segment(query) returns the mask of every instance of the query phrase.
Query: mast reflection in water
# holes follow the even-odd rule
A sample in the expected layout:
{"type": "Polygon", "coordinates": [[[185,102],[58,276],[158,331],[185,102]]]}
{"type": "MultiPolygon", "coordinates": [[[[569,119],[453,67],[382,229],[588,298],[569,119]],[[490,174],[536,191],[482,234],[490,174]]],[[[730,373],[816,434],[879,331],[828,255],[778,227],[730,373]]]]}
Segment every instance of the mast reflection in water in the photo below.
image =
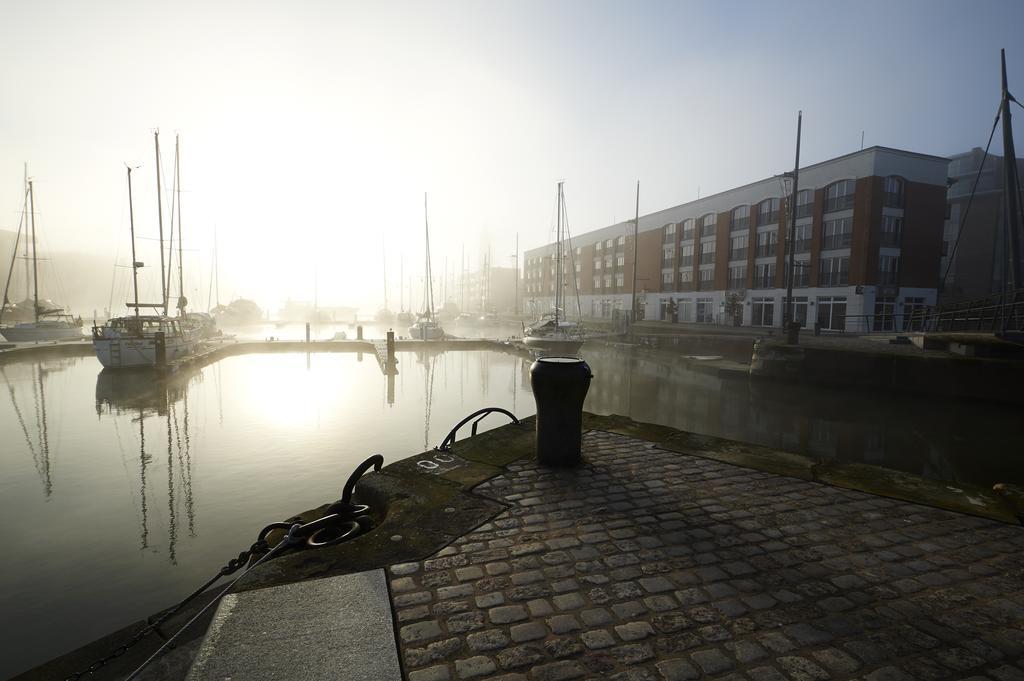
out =
{"type": "MultiPolygon", "coordinates": [[[[177,601],[250,543],[261,526],[338,498],[350,471],[371,453],[382,453],[389,463],[437,445],[451,426],[481,406],[497,406],[526,417],[535,411],[529,383],[530,359],[498,352],[398,352],[397,373],[383,374],[374,358],[342,353],[242,355],[159,380],[145,374],[102,374],[93,358],[58,359],[0,365],[0,433],[0,514],[7,518],[31,518],[32,523],[9,522],[7,539],[19,548],[0,561],[0,611],[19,626],[8,632],[0,659],[2,679],[147,616],[177,601]]],[[[822,391],[711,374],[668,355],[634,354],[594,344],[582,350],[595,375],[584,408],[597,413],[617,413],[698,433],[754,442],[827,460],[874,463],[958,483],[1022,482],[1019,457],[1010,456],[1024,435],[1024,426],[1013,409],[871,393],[822,391]]],[[[504,423],[496,418],[483,421],[483,429],[504,423]]]]}
{"type": "MultiPolygon", "coordinates": [[[[185,370],[169,375],[147,369],[113,371],[105,369],[97,375],[95,404],[97,415],[129,416],[137,425],[138,438],[140,550],[149,549],[149,529],[147,481],[147,470],[161,444],[159,437],[147,453],[146,425],[150,421],[150,434],[166,431],[167,554],[170,564],[177,564],[176,549],[178,532],[179,504],[184,499],[188,536],[195,537],[195,509],[192,488],[192,437],[189,416],[188,388],[190,383],[201,380],[202,374],[194,370],[185,370]]],[[[119,430],[115,430],[120,448],[125,449],[119,430]]]]}

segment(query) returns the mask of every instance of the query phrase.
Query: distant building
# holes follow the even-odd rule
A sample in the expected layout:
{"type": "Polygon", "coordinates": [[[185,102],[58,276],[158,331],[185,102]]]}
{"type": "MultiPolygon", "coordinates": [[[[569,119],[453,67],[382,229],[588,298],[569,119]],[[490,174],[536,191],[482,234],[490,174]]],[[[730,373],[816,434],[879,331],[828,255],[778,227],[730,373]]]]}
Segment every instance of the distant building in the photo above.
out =
{"type": "MultiPolygon", "coordinates": [[[[468,272],[465,276],[465,303],[463,311],[473,314],[482,314],[488,312],[503,314],[512,313],[516,308],[517,273],[515,268],[487,266],[473,272],[468,272]]],[[[458,297],[453,299],[462,307],[462,291],[457,286],[452,290],[458,297]]],[[[522,291],[518,291],[521,299],[522,291]]]]}
{"type": "MultiPolygon", "coordinates": [[[[900,327],[913,311],[936,303],[946,204],[947,158],[882,147],[873,147],[800,169],[796,211],[794,299],[795,318],[808,328],[818,322],[823,330],[841,331],[888,330],[900,327]]],[[[790,187],[787,180],[773,177],[640,217],[637,282],[639,316],[643,319],[781,328],[786,292],[786,249],[790,187]]],[[[565,272],[575,272],[584,317],[607,318],[629,309],[633,271],[633,223],[626,221],[574,237],[563,267],[565,272]]],[[[525,252],[523,313],[537,312],[553,307],[555,272],[553,243],[525,252]]],[[[572,276],[565,276],[567,308],[575,307],[572,276]]]]}
{"type": "MultiPolygon", "coordinates": [[[[944,230],[940,277],[945,276],[941,292],[942,301],[955,301],[988,296],[1002,291],[1007,252],[1003,242],[1004,226],[1003,189],[1004,158],[990,153],[981,169],[984,151],[979,147],[968,152],[952,156],[948,167],[949,186],[947,197],[949,205],[944,230]],[[976,178],[978,183],[968,214],[967,207],[976,178]],[[967,218],[958,245],[957,239],[965,213],[967,218]]],[[[1024,159],[1016,159],[1020,173],[1024,175],[1024,159]]]]}

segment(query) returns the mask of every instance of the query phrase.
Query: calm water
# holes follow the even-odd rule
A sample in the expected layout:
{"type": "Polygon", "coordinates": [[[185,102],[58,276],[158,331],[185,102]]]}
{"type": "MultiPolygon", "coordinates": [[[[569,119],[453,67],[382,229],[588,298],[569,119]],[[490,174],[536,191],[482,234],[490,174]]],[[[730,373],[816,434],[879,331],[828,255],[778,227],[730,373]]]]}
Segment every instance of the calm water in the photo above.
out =
{"type": "MultiPolygon", "coordinates": [[[[0,609],[6,621],[0,678],[23,670],[147,615],[179,599],[250,543],[261,526],[336,498],[351,468],[373,452],[393,461],[437,445],[454,423],[480,406],[501,406],[523,416],[534,413],[526,359],[495,352],[403,353],[398,354],[400,374],[389,383],[370,354],[276,354],[233,357],[155,387],[143,377],[103,374],[93,358],[47,360],[0,366],[0,511],[7,520],[8,549],[0,566],[0,609]]],[[[1005,463],[1024,432],[1013,410],[854,393],[842,395],[714,377],[665,358],[640,358],[597,346],[583,352],[596,373],[586,407],[594,412],[630,414],[637,419],[839,459],[878,463],[951,481],[1022,481],[1005,463]]],[[[300,326],[250,332],[253,337],[299,338],[305,330],[300,326]]],[[[320,330],[318,337],[330,337],[335,330],[320,330]]]]}

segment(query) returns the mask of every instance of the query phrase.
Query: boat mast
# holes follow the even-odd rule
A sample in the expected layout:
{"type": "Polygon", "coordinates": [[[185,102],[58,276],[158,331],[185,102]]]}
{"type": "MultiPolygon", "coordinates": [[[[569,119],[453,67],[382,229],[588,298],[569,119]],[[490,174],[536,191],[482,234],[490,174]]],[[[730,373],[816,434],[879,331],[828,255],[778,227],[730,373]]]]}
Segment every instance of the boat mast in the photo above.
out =
{"type": "Polygon", "coordinates": [[[180,158],[179,137],[176,133],[175,142],[175,196],[176,210],[178,222],[178,249],[179,299],[178,304],[179,312],[179,316],[184,316],[186,307],[188,302],[184,292],[183,277],[183,258],[182,227],[180,197],[180,158]]]}
{"type": "Polygon", "coordinates": [[[399,284],[400,296],[400,312],[404,312],[404,253],[400,257],[400,280],[399,284]]]}
{"type": "Polygon", "coordinates": [[[132,267],[133,279],[134,301],[135,316],[139,318],[139,306],[138,287],[137,270],[140,265],[136,257],[134,225],[131,177],[132,168],[126,165],[127,169],[129,206],[132,255],[132,267]]]}
{"type": "Polygon", "coordinates": [[[29,292],[31,289],[31,271],[29,263],[29,241],[27,236],[29,221],[29,182],[27,174],[27,161],[23,167],[23,186],[24,190],[23,211],[23,219],[26,233],[26,237],[23,256],[25,265],[26,289],[25,294],[26,300],[29,296],[29,292]]]}
{"type": "MultiPolygon", "coordinates": [[[[1001,108],[1004,160],[1004,183],[1003,192],[1005,199],[1005,223],[1009,238],[1010,254],[1010,271],[1012,275],[1012,285],[1010,290],[1020,289],[1023,284],[1018,216],[1019,207],[1017,203],[1019,180],[1017,173],[1017,162],[1012,132],[1010,102],[1015,100],[1008,90],[1005,54],[1005,49],[1001,49],[1001,108]]],[[[1004,314],[1003,322],[1005,327],[1009,320],[1004,314]]]]}
{"type": "Polygon", "coordinates": [[[426,272],[427,282],[426,289],[428,297],[428,319],[433,320],[434,316],[433,309],[433,298],[429,240],[429,226],[427,206],[427,194],[425,191],[424,196],[424,205],[426,246],[425,250],[426,262],[426,272]]]}
{"type": "MultiPolygon", "coordinates": [[[[22,233],[26,228],[25,220],[27,211],[22,214],[20,219],[13,249],[8,273],[5,284],[2,304],[0,304],[0,323],[10,302],[9,297],[10,286],[18,255],[17,250],[20,244],[20,240],[22,233]]],[[[25,200],[27,203],[27,183],[26,181],[25,194],[25,200]]],[[[26,240],[26,256],[27,254],[27,238],[26,240]]],[[[28,272],[26,260],[26,273],[28,272]]],[[[26,288],[26,296],[28,290],[26,288]]]]}
{"type": "Polygon", "coordinates": [[[162,297],[164,314],[166,317],[168,310],[168,286],[165,280],[165,258],[163,249],[164,241],[163,237],[162,202],[161,172],[160,163],[159,130],[154,130],[156,166],[156,174],[158,209],[159,243],[160,252],[162,297]]]}
{"type": "Polygon", "coordinates": [[[639,219],[639,201],[640,183],[638,179],[636,189],[636,202],[633,235],[632,279],[631,294],[631,307],[630,324],[637,322],[637,299],[636,295],[637,273],[638,229],[639,219]]]}
{"type": "Polygon", "coordinates": [[[28,186],[31,227],[32,257],[33,284],[34,298],[34,319],[37,324],[40,316],[39,309],[38,271],[37,262],[37,250],[35,220],[33,180],[28,180],[28,186]]]}
{"type": "Polygon", "coordinates": [[[562,210],[563,194],[562,192],[563,182],[559,181],[557,185],[557,215],[556,242],[555,285],[555,309],[554,314],[556,329],[559,321],[559,309],[561,292],[562,274],[562,210]]]}
{"type": "Polygon", "coordinates": [[[383,272],[384,294],[384,309],[386,313],[388,310],[387,284],[386,261],[386,246],[382,238],[383,256],[383,272]]]}

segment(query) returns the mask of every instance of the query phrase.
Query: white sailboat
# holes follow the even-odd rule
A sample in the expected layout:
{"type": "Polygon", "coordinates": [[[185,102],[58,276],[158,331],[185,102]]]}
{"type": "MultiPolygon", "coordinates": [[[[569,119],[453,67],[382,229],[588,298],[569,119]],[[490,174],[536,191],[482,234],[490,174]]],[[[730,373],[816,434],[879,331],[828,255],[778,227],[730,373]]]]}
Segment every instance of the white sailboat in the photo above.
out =
{"type": "Polygon", "coordinates": [[[433,302],[433,297],[429,240],[429,225],[427,209],[427,196],[425,192],[424,199],[425,225],[425,265],[424,310],[418,317],[415,323],[409,327],[410,338],[425,340],[436,340],[443,339],[446,335],[443,329],[436,319],[433,302]]]}
{"type": "Polygon", "coordinates": [[[0,335],[9,342],[29,342],[77,339],[82,337],[82,321],[73,317],[46,300],[41,301],[39,296],[38,263],[33,182],[26,177],[23,217],[17,233],[14,250],[4,292],[3,303],[0,307],[0,323],[5,312],[13,312],[14,306],[9,305],[8,295],[15,264],[15,260],[22,229],[31,234],[31,269],[32,307],[31,320],[0,327],[0,335]]]}
{"type": "MultiPolygon", "coordinates": [[[[163,300],[159,303],[140,303],[138,293],[138,269],[145,265],[136,258],[131,179],[132,168],[128,167],[128,187],[132,250],[132,266],[134,301],[126,304],[135,312],[126,316],[113,318],[101,326],[94,326],[92,330],[94,350],[101,364],[107,369],[138,368],[162,368],[173,362],[198,352],[202,345],[202,328],[184,312],[187,305],[179,269],[179,317],[168,317],[168,293],[171,282],[165,276],[163,245],[162,206],[159,207],[161,266],[161,285],[163,300]],[[153,308],[157,314],[141,315],[140,308],[153,308]]],[[[179,221],[179,243],[181,238],[180,207],[180,196],[178,184],[178,153],[176,144],[175,172],[176,197],[179,221]]],[[[157,131],[155,135],[157,164],[157,200],[161,202],[159,140],[157,131]]],[[[179,248],[179,268],[181,257],[179,248]]]]}
{"type": "MultiPolygon", "coordinates": [[[[572,355],[579,351],[585,339],[583,327],[581,321],[574,322],[567,319],[563,307],[565,299],[564,282],[564,256],[571,251],[571,243],[567,244],[567,223],[564,219],[565,215],[563,183],[559,181],[557,193],[557,229],[555,263],[555,301],[553,310],[544,314],[536,321],[524,329],[523,342],[528,348],[546,353],[572,355]]],[[[574,288],[576,292],[577,310],[579,310],[579,294],[574,275],[574,288]]]]}

